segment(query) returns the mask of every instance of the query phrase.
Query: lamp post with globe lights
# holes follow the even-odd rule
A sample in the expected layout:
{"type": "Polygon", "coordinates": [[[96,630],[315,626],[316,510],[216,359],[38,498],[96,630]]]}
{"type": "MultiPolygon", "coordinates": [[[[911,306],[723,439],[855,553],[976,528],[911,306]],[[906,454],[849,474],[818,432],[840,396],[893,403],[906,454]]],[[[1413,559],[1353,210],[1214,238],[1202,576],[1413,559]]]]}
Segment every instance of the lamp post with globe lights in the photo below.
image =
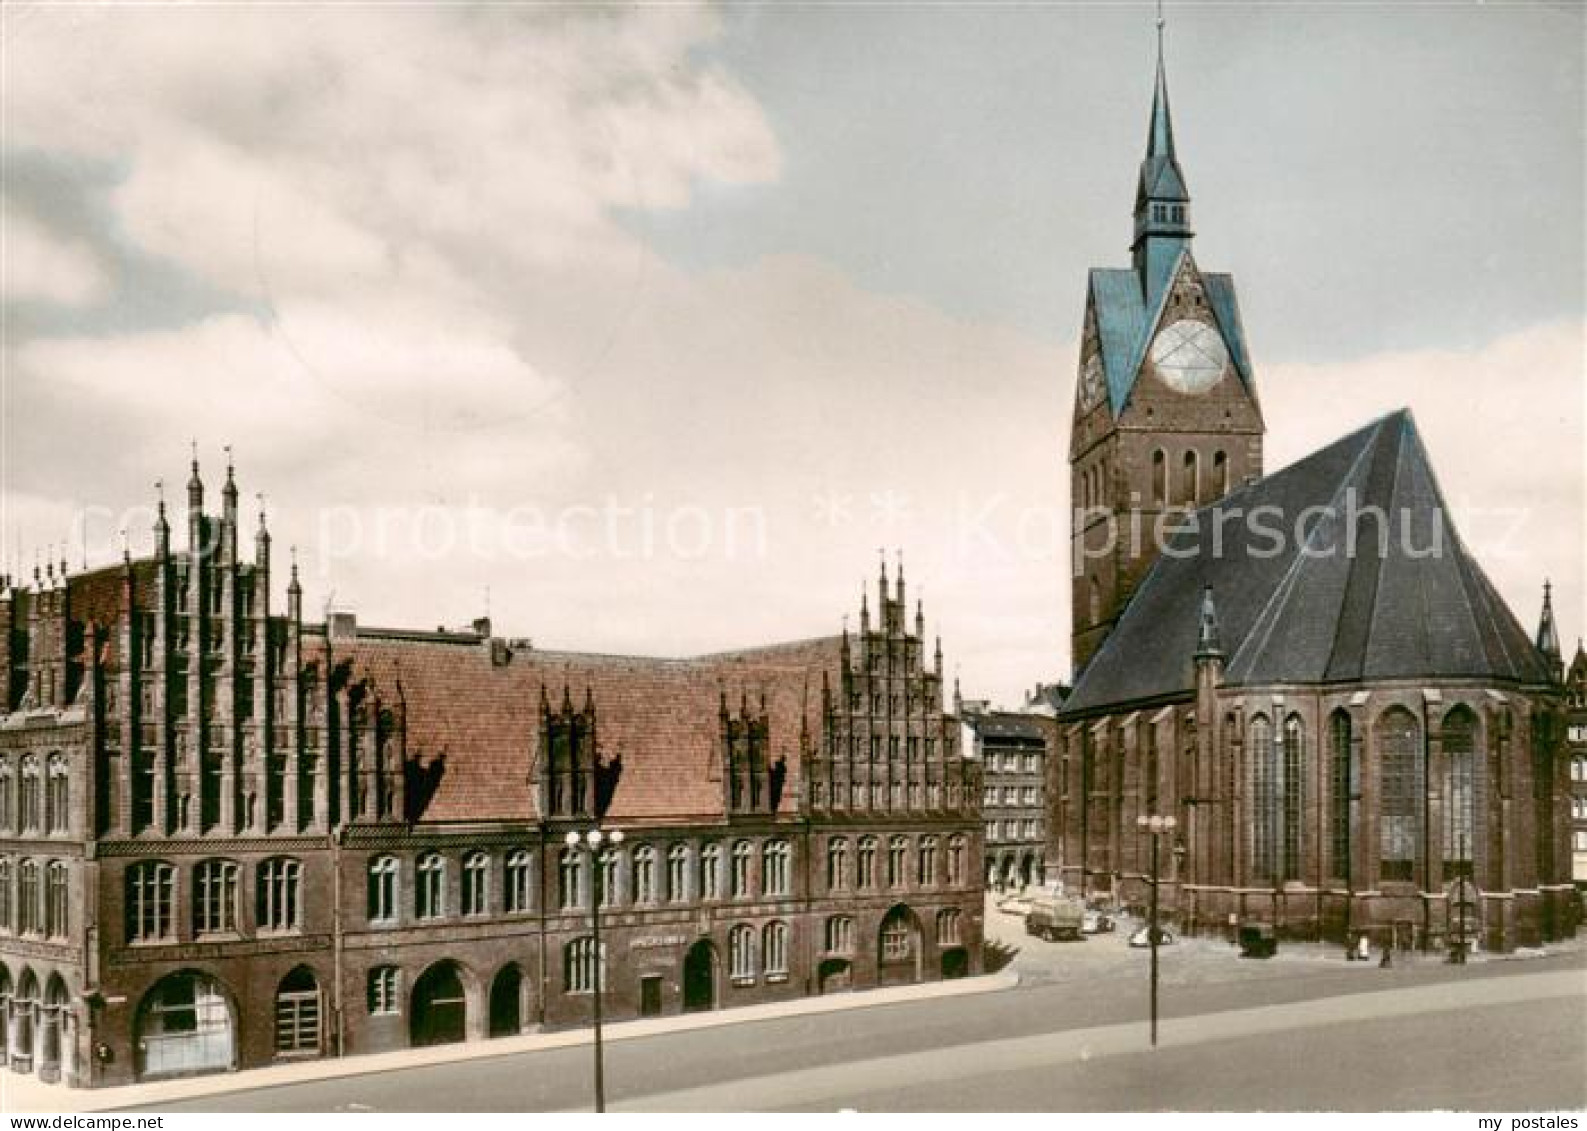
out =
{"type": "Polygon", "coordinates": [[[564,837],[565,844],[573,850],[583,846],[589,849],[592,871],[591,894],[593,964],[594,1106],[596,1114],[605,1112],[602,1020],[602,1003],[605,979],[605,965],[600,933],[600,908],[608,893],[604,890],[604,876],[599,855],[603,843],[615,849],[623,842],[624,834],[620,829],[605,833],[597,827],[582,834],[570,830],[564,837]]]}
{"type": "Polygon", "coordinates": [[[1141,815],[1137,817],[1137,827],[1151,835],[1151,888],[1148,933],[1150,952],[1150,1042],[1153,1047],[1157,1046],[1159,969],[1158,962],[1159,928],[1158,924],[1160,875],[1159,870],[1159,839],[1164,834],[1173,835],[1178,823],[1173,816],[1141,815]]]}

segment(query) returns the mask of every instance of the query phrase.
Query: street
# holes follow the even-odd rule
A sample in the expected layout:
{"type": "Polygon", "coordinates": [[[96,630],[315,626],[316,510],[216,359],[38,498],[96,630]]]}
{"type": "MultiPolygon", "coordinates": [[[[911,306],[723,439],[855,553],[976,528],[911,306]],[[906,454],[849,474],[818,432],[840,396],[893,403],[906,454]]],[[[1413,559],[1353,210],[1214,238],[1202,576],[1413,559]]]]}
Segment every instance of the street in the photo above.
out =
{"type": "MultiPolygon", "coordinates": [[[[1161,1047],[1147,1048],[1146,952],[1125,947],[1121,933],[1066,945],[1020,939],[1010,919],[989,913],[989,932],[1021,948],[1014,960],[1024,981],[1014,990],[616,1041],[607,1044],[607,1099],[612,1110],[1234,1110],[1555,1109],[1587,1107],[1587,970],[1579,947],[1542,957],[1447,966],[1433,957],[1404,958],[1391,969],[1346,961],[1330,948],[1289,946],[1270,962],[1242,960],[1217,940],[1188,940],[1162,950],[1161,1047]]],[[[578,1110],[590,1102],[590,1050],[585,1046],[230,1093],[161,1107],[173,1111],[423,1111],[578,1110]]]]}

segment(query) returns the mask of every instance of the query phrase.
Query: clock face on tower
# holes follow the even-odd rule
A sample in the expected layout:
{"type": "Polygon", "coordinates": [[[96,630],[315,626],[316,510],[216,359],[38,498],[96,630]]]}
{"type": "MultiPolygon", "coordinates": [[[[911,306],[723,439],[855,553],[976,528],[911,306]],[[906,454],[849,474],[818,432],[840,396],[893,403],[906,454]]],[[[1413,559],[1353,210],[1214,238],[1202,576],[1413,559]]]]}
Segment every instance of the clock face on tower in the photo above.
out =
{"type": "Polygon", "coordinates": [[[1211,388],[1221,378],[1228,363],[1228,353],[1221,335],[1215,327],[1193,320],[1180,320],[1166,327],[1153,341],[1150,352],[1150,359],[1158,375],[1171,387],[1183,393],[1198,394],[1211,388]]]}
{"type": "Polygon", "coordinates": [[[1099,353],[1093,352],[1086,360],[1082,370],[1080,381],[1080,403],[1083,411],[1089,411],[1101,401],[1105,387],[1102,362],[1099,353]]]}

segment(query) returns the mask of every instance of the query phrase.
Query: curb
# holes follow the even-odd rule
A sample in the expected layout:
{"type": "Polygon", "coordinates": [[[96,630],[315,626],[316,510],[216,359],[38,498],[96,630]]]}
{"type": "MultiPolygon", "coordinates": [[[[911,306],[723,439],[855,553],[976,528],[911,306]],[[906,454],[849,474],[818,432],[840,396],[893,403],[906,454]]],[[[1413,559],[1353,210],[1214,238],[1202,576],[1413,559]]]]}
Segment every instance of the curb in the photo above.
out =
{"type": "MultiPolygon", "coordinates": [[[[577,1028],[445,1045],[322,1059],[304,1063],[262,1067],[221,1074],[96,1089],[77,1089],[39,1083],[35,1078],[0,1071],[0,1113],[15,1114],[100,1111],[279,1087],[288,1085],[502,1057],[593,1044],[593,1029],[577,1028]]],[[[604,1024],[603,1038],[606,1042],[647,1038],[673,1033],[870,1008],[1013,989],[1020,984],[1020,975],[1011,968],[997,973],[950,981],[918,984],[676,1016],[604,1024]]]]}

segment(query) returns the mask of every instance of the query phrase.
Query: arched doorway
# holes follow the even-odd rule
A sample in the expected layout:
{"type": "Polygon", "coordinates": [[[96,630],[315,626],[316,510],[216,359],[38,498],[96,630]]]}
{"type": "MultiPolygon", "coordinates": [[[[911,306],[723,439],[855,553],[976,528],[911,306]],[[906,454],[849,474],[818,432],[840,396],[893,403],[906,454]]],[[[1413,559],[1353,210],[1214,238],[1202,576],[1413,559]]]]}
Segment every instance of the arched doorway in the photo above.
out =
{"type": "Polygon", "coordinates": [[[9,1064],[9,1055],[12,1045],[11,1036],[13,987],[10,973],[3,963],[0,963],[0,1068],[9,1064]]]}
{"type": "Polygon", "coordinates": [[[64,1042],[63,1035],[70,1003],[69,995],[63,980],[57,975],[52,975],[46,987],[43,1008],[40,1015],[39,1054],[39,1077],[46,1082],[54,1082],[61,1079],[64,1042]]]}
{"type": "Polygon", "coordinates": [[[36,977],[30,968],[24,967],[18,982],[12,1005],[13,1030],[11,1044],[11,1066],[22,1073],[32,1072],[34,1066],[35,1024],[39,991],[36,977]]]}
{"type": "Polygon", "coordinates": [[[918,918],[906,905],[900,904],[891,909],[883,919],[878,932],[878,980],[881,985],[903,984],[921,980],[921,930],[918,918]]]}
{"type": "Polygon", "coordinates": [[[969,959],[968,952],[962,947],[950,947],[941,953],[941,976],[946,980],[962,978],[969,975],[969,959]]]}
{"type": "Polygon", "coordinates": [[[499,971],[492,983],[489,1010],[489,1037],[497,1037],[515,1035],[521,1032],[523,975],[516,963],[510,963],[499,971]]]}
{"type": "Polygon", "coordinates": [[[1033,883],[1035,873],[1033,856],[1027,852],[1021,858],[1019,866],[1019,881],[1021,889],[1029,887],[1033,883]]]}
{"type": "Polygon", "coordinates": [[[823,994],[846,991],[852,988],[852,968],[849,961],[842,959],[833,958],[822,961],[818,970],[819,992],[823,994]]]}
{"type": "Polygon", "coordinates": [[[465,1039],[467,1003],[460,968],[452,960],[444,960],[428,968],[417,982],[413,990],[410,1014],[410,1043],[415,1047],[460,1042],[465,1039]]]}
{"type": "Polygon", "coordinates": [[[1454,955],[1457,951],[1462,957],[1482,947],[1485,936],[1481,892],[1472,880],[1461,877],[1446,886],[1447,921],[1445,928],[1446,945],[1454,955]]]}
{"type": "Polygon", "coordinates": [[[700,939],[687,952],[684,963],[683,982],[683,1010],[687,1012],[712,1010],[717,1006],[716,990],[718,959],[714,945],[708,939],[700,939]]]}
{"type": "Polygon", "coordinates": [[[134,1031],[137,1077],[143,1080],[231,1070],[235,1065],[235,1018],[227,995],[216,980],[199,972],[186,971],[166,976],[151,989],[141,1003],[134,1031]]]}
{"type": "Polygon", "coordinates": [[[319,1056],[322,1050],[322,1012],[321,995],[316,976],[308,967],[300,966],[291,971],[279,985],[275,1001],[275,1049],[278,1055],[300,1057],[319,1056]]]}

